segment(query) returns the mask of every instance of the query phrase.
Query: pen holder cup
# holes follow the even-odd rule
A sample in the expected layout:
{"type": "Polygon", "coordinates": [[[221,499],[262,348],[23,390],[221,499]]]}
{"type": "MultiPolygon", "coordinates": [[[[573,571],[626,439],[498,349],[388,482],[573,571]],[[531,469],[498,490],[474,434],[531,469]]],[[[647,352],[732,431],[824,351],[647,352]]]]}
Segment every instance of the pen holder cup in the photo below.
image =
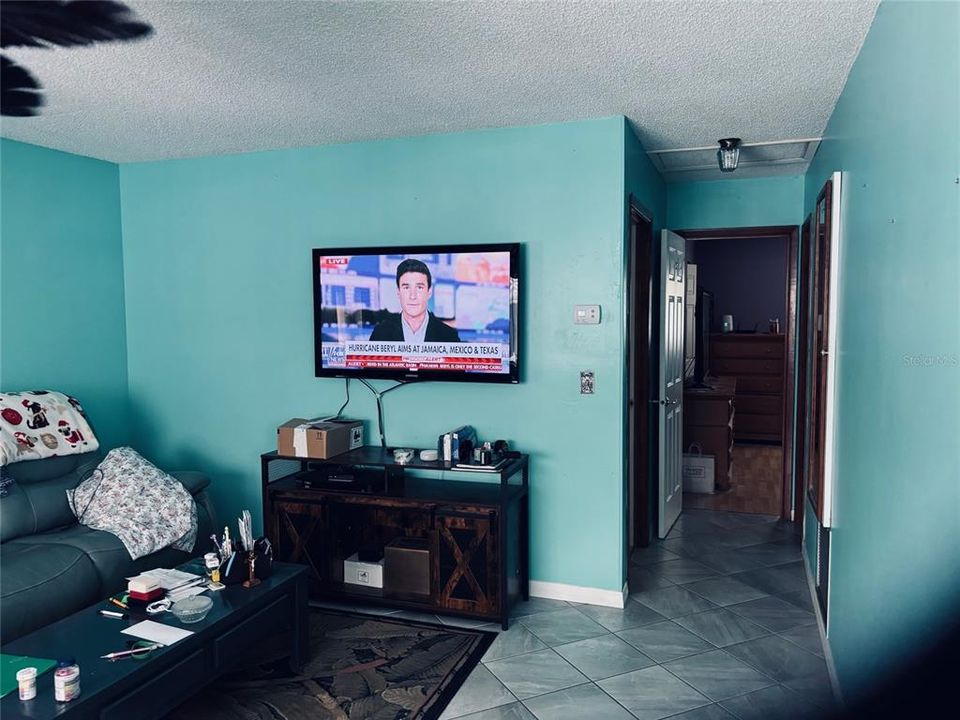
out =
{"type": "MultiPolygon", "coordinates": [[[[229,558],[221,563],[220,570],[221,582],[226,585],[238,584],[243,582],[249,578],[249,570],[248,566],[249,554],[244,550],[237,550],[229,558]]],[[[266,537],[260,537],[254,543],[255,562],[254,569],[254,574],[257,579],[263,580],[270,576],[273,562],[272,547],[266,537]]]]}

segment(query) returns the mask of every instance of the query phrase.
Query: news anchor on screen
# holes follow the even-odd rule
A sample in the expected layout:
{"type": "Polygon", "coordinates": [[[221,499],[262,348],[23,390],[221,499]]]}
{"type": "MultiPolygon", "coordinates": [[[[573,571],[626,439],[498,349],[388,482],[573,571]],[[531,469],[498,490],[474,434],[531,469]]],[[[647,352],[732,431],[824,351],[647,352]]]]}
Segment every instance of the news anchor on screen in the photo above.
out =
{"type": "Polygon", "coordinates": [[[421,261],[413,259],[405,259],[398,265],[396,273],[397,293],[401,309],[399,314],[391,314],[376,325],[369,339],[371,341],[400,341],[418,344],[434,342],[461,342],[458,332],[435,317],[427,308],[429,300],[433,293],[431,274],[428,267],[421,261]]]}

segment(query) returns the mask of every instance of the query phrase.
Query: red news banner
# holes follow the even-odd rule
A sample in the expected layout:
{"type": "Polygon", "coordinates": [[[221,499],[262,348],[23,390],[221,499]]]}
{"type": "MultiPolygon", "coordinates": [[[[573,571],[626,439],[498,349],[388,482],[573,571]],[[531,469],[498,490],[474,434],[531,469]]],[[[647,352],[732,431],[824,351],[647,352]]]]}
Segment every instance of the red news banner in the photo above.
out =
{"type": "Polygon", "coordinates": [[[415,368],[421,370],[454,370],[484,372],[502,372],[508,346],[490,343],[431,343],[415,344],[400,342],[346,342],[344,363],[347,368],[396,369],[415,368]]]}

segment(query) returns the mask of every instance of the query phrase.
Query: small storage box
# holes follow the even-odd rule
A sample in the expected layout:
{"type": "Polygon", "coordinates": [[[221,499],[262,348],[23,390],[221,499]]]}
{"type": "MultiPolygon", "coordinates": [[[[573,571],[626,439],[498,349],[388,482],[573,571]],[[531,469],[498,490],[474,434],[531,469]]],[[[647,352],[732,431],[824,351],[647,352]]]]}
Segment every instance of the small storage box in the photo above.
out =
{"type": "Polygon", "coordinates": [[[375,588],[383,588],[383,578],[384,558],[375,563],[359,561],[357,553],[344,560],[344,583],[375,588]]]}
{"type": "Polygon", "coordinates": [[[300,418],[294,418],[278,427],[278,454],[290,457],[303,457],[326,459],[358,448],[363,445],[363,422],[343,419],[335,420],[307,420],[300,418]]]}
{"type": "Polygon", "coordinates": [[[393,539],[384,549],[385,571],[385,592],[392,594],[410,594],[431,595],[430,570],[430,554],[427,540],[420,538],[402,537],[393,539]]]}

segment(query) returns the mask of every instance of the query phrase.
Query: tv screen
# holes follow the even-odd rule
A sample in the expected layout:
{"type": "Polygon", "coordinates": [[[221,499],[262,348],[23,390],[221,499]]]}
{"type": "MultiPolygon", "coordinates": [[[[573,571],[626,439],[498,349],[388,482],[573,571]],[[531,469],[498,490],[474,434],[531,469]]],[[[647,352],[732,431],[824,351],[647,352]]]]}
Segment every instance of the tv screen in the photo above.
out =
{"type": "Polygon", "coordinates": [[[355,377],[516,383],[518,379],[519,244],[493,244],[332,249],[313,249],[316,376],[321,377],[355,377]]]}

